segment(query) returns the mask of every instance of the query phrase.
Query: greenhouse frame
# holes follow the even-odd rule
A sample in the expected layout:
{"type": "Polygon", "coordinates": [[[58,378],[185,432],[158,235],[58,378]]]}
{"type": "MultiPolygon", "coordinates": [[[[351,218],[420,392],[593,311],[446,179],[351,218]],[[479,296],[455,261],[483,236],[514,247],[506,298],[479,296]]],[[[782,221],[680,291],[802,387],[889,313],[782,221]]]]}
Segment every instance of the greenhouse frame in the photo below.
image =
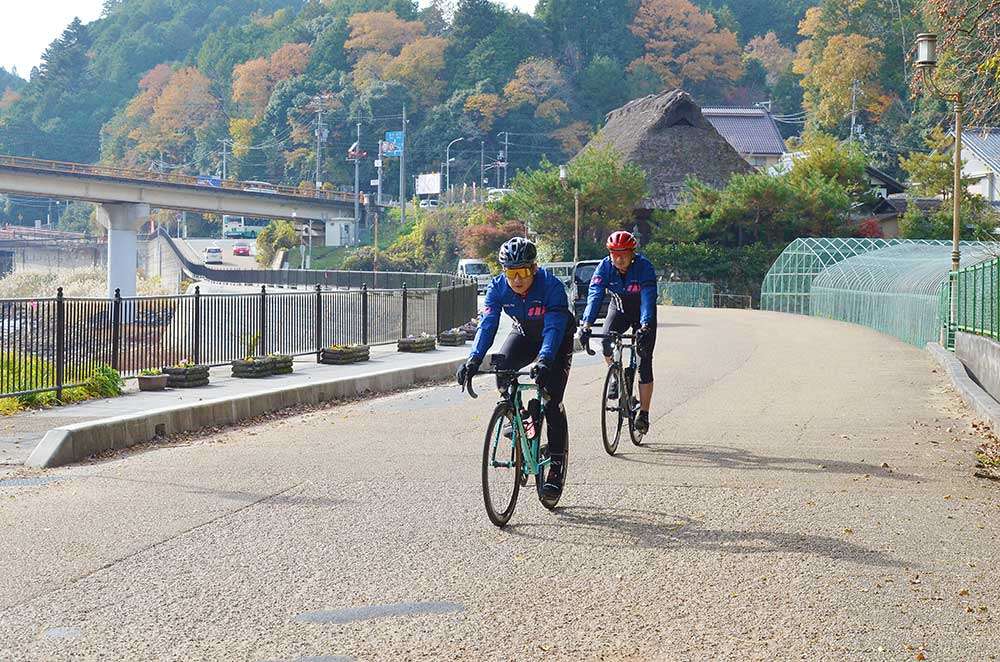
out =
{"type": "MultiPolygon", "coordinates": [[[[860,324],[891,335],[918,346],[940,339],[942,325],[947,319],[948,307],[941,304],[948,302],[951,242],[942,240],[864,239],[840,238],[795,239],[782,253],[768,272],[762,285],[761,309],[817,316],[860,324]]],[[[961,242],[962,266],[975,265],[1000,254],[1000,242],[961,242]]]]}

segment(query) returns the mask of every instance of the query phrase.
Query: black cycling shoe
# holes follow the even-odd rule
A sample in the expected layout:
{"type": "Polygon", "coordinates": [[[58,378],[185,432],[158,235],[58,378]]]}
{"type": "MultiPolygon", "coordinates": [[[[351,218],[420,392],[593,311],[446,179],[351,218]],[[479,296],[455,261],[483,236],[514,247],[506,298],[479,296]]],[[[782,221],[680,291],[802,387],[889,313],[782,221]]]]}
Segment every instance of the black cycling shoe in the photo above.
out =
{"type": "Polygon", "coordinates": [[[644,411],[640,411],[635,420],[635,430],[644,435],[648,432],[650,425],[648,412],[644,411]]]}
{"type": "Polygon", "coordinates": [[[548,471],[547,477],[542,487],[540,498],[542,505],[546,508],[550,510],[554,508],[560,499],[564,484],[564,478],[563,461],[553,458],[548,471]]]}

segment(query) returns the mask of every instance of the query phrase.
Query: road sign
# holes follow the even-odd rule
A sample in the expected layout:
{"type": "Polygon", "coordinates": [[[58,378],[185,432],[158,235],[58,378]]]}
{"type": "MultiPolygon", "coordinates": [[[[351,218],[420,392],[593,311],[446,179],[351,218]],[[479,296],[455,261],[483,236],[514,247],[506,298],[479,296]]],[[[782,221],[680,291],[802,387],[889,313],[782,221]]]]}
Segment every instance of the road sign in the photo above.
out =
{"type": "Polygon", "coordinates": [[[217,188],[221,188],[221,179],[218,177],[199,175],[196,180],[197,186],[205,186],[217,188]]]}
{"type": "Polygon", "coordinates": [[[385,134],[385,141],[382,147],[382,153],[383,157],[401,157],[403,150],[403,131],[387,131],[385,134]]]}
{"type": "Polygon", "coordinates": [[[378,186],[379,180],[375,179],[371,180],[370,181],[370,185],[373,186],[378,186]]]}

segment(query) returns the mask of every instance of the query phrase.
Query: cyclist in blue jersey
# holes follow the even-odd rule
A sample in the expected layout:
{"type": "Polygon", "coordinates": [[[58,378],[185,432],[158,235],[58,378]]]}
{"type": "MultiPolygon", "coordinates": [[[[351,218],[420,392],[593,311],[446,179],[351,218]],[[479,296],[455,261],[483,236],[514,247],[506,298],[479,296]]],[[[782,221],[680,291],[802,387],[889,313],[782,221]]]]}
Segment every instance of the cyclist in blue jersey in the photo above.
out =
{"type": "Polygon", "coordinates": [[[542,503],[552,508],[561,496],[564,480],[564,463],[568,440],[568,428],[563,399],[571,365],[576,321],[569,309],[565,287],[559,279],[536,266],[537,251],[535,245],[527,239],[516,237],[504,243],[499,252],[499,261],[504,273],[493,279],[487,291],[482,319],[468,360],[459,369],[455,377],[459,384],[465,384],[479,369],[484,357],[494,340],[502,311],[514,320],[514,327],[499,352],[505,360],[498,368],[504,370],[518,370],[534,361],[533,376],[550,398],[544,411],[548,430],[548,451],[552,461],[542,489],[542,503]]]}
{"type": "MultiPolygon", "coordinates": [[[[610,234],[606,244],[609,254],[597,267],[591,280],[581,331],[581,340],[586,340],[596,319],[606,292],[611,292],[614,299],[609,308],[601,333],[622,332],[630,328],[635,331],[639,358],[639,390],[640,412],[636,420],[636,429],[645,435],[649,428],[649,412],[653,390],[652,356],[656,338],[656,309],[657,289],[655,269],[648,259],[637,253],[638,243],[634,236],[625,230],[610,234]]],[[[610,365],[612,358],[611,339],[604,338],[602,344],[606,362],[610,365]]],[[[610,387],[609,398],[618,398],[618,385],[615,381],[610,387]]]]}

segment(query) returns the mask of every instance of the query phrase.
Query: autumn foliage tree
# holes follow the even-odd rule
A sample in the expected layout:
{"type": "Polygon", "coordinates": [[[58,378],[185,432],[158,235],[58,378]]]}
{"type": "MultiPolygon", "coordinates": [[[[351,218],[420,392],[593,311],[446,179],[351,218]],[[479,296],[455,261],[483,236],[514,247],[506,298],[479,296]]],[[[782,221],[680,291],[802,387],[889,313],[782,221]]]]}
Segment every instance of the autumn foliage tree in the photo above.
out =
{"type": "Polygon", "coordinates": [[[354,56],[353,80],[358,89],[367,90],[382,79],[396,81],[406,86],[419,107],[430,107],[439,100],[445,86],[438,76],[445,66],[444,56],[448,43],[443,37],[425,36],[426,26],[421,21],[406,21],[393,12],[366,12],[352,15],[349,20],[350,35],[343,47],[354,56]]]}
{"type": "Polygon", "coordinates": [[[950,85],[963,91],[966,107],[981,124],[995,126],[1000,120],[1000,0],[926,0],[924,7],[927,22],[941,31],[942,66],[939,73],[950,85]]]}
{"type": "Polygon", "coordinates": [[[642,0],[631,27],[631,32],[643,42],[644,55],[631,63],[631,70],[643,64],[651,68],[667,87],[695,88],[704,83],[727,84],[738,79],[742,71],[739,47],[736,36],[731,30],[720,28],[711,14],[700,10],[690,0],[642,0]]]}

